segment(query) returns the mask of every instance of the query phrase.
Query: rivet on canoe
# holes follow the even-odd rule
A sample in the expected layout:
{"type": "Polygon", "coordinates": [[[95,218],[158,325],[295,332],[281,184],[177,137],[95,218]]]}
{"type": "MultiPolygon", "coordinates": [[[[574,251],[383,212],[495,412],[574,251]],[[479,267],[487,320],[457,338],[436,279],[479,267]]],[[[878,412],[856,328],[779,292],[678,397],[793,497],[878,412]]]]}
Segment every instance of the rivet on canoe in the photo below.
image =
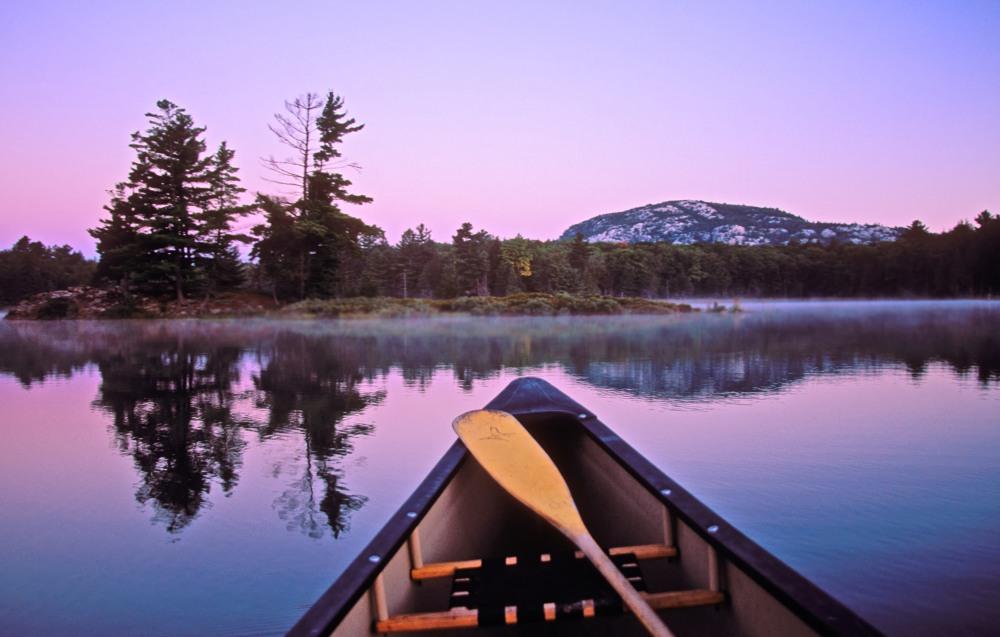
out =
{"type": "Polygon", "coordinates": [[[719,530],[719,526],[717,525],[709,525],[711,526],[707,527],[707,531],[710,533],[715,533],[719,530]]]}
{"type": "Polygon", "coordinates": [[[672,490],[669,488],[665,488],[660,490],[660,493],[665,496],[668,496],[672,494],[672,490]]]}
{"type": "Polygon", "coordinates": [[[586,413],[581,413],[577,415],[579,419],[585,419],[588,417],[586,413]]]}
{"type": "Polygon", "coordinates": [[[373,554],[368,557],[368,561],[372,563],[379,563],[381,559],[379,555],[373,554]]]}
{"type": "Polygon", "coordinates": [[[410,518],[414,518],[417,517],[417,512],[413,511],[410,511],[406,513],[406,516],[410,518]]]}

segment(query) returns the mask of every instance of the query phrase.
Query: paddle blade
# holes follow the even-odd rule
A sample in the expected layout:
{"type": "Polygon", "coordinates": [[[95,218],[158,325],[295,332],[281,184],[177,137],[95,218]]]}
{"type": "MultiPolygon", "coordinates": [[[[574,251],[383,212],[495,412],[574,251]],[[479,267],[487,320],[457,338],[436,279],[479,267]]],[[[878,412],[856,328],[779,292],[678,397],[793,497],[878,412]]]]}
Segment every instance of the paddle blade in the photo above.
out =
{"type": "Polygon", "coordinates": [[[495,481],[510,494],[572,538],[587,532],[565,481],[552,460],[537,442],[514,417],[504,411],[478,410],[459,415],[453,422],[454,429],[472,455],[495,481]]]}
{"type": "Polygon", "coordinates": [[[589,534],[577,510],[567,485],[555,464],[544,450],[514,417],[503,411],[479,410],[462,414],[453,421],[453,427],[471,454],[495,481],[510,494],[548,521],[578,545],[651,634],[655,637],[674,637],[654,611],[641,597],[589,534]]]}

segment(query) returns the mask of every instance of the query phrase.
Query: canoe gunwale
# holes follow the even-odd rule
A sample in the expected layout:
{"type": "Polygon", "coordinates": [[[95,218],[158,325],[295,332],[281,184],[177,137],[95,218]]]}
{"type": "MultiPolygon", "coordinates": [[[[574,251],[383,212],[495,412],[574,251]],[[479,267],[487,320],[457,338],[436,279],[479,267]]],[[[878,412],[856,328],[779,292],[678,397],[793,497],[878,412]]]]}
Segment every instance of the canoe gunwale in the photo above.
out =
{"type": "MultiPolygon", "coordinates": [[[[502,410],[529,421],[555,417],[576,419],[593,441],[697,535],[820,635],[883,635],[876,628],[738,530],[660,470],[584,407],[543,379],[524,377],[513,381],[485,407],[502,410]]],[[[292,636],[316,636],[329,634],[373,584],[384,565],[403,545],[458,471],[468,454],[460,440],[456,440],[416,489],[349,566],[288,632],[292,636]],[[371,554],[382,558],[377,562],[369,561],[371,554]]]]}

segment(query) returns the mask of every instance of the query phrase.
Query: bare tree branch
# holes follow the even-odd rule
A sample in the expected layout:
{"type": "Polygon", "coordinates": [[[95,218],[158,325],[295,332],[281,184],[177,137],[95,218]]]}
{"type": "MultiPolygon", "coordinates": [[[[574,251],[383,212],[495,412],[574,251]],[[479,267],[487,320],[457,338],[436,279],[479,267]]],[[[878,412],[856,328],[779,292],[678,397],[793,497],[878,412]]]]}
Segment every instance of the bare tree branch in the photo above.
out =
{"type": "Polygon", "coordinates": [[[278,180],[268,179],[273,183],[279,183],[283,185],[292,185],[279,178],[297,178],[302,200],[308,197],[308,179],[315,151],[313,130],[317,111],[323,104],[316,93],[308,93],[292,100],[286,100],[284,104],[287,114],[279,113],[274,114],[275,123],[267,125],[281,143],[294,151],[294,156],[280,160],[271,157],[261,160],[266,168],[279,176],[278,180]],[[294,174],[289,168],[295,168],[294,174]]]}

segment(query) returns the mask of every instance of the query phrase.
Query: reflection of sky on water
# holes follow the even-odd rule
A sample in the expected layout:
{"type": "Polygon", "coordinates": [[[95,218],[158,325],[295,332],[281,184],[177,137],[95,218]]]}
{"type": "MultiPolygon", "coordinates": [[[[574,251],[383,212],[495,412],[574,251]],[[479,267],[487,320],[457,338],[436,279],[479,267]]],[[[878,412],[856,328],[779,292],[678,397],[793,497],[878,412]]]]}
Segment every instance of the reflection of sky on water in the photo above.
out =
{"type": "Polygon", "coordinates": [[[1000,516],[1000,392],[971,380],[958,380],[946,366],[933,364],[919,380],[898,367],[858,375],[818,376],[781,393],[703,403],[697,410],[647,402],[631,402],[622,410],[618,398],[598,393],[589,403],[601,416],[613,408],[620,432],[651,459],[765,547],[889,631],[904,634],[942,634],[963,626],[976,635],[997,624],[1000,614],[991,600],[1000,586],[1000,545],[995,532],[1000,516]]]}
{"type": "Polygon", "coordinates": [[[451,443],[450,418],[484,403],[514,377],[528,373],[546,377],[593,410],[650,458],[755,539],[881,626],[898,633],[980,630],[999,621],[984,596],[1000,588],[1000,546],[993,531],[1000,522],[1000,349],[997,305],[927,304],[901,315],[899,304],[849,305],[833,311],[817,306],[765,308],[741,315],[652,318],[313,322],[73,323],[0,325],[0,385],[5,443],[0,449],[0,529],[7,541],[0,548],[0,627],[17,632],[133,632],[153,626],[157,632],[281,632],[337,575],[451,443]]]}

